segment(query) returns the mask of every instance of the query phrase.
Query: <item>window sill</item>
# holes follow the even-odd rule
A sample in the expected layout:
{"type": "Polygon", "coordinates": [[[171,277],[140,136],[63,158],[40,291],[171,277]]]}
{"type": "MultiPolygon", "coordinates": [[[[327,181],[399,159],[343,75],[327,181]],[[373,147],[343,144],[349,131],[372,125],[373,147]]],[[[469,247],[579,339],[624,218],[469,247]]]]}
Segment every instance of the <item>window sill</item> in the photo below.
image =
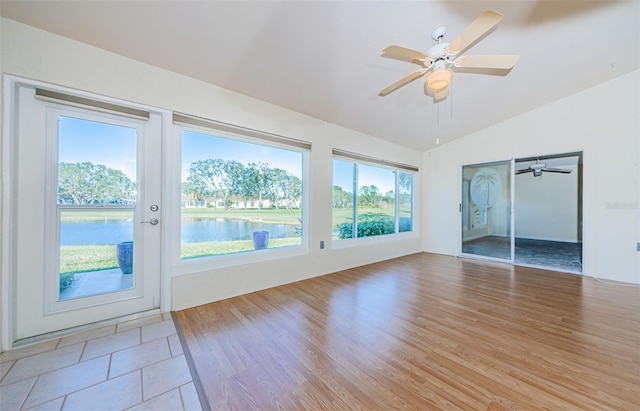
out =
{"type": "Polygon", "coordinates": [[[418,239],[419,235],[414,231],[408,232],[375,236],[348,239],[332,240],[331,244],[331,248],[335,250],[349,248],[382,244],[401,241],[414,240],[418,239]]]}
{"type": "Polygon", "coordinates": [[[182,260],[172,268],[172,276],[176,276],[237,266],[256,264],[267,261],[280,260],[309,254],[309,250],[308,246],[302,245],[300,246],[295,246],[237,253],[231,254],[182,260]]]}

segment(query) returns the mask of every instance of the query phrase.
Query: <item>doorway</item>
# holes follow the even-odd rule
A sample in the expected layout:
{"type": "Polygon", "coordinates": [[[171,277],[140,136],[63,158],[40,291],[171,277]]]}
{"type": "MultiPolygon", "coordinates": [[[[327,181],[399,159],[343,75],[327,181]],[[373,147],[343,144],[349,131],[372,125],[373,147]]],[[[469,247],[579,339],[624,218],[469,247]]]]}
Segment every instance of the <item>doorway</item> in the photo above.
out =
{"type": "Polygon", "coordinates": [[[40,335],[154,309],[160,308],[160,282],[161,114],[84,95],[77,95],[51,86],[11,81],[15,97],[11,104],[14,112],[10,145],[13,167],[11,194],[10,275],[15,311],[13,317],[12,344],[40,335]]]}
{"type": "Polygon", "coordinates": [[[515,264],[528,265],[556,270],[578,273],[582,273],[582,152],[566,153],[516,159],[515,164],[515,264]]]}
{"type": "Polygon", "coordinates": [[[462,166],[461,237],[461,255],[510,262],[517,264],[575,273],[582,273],[582,151],[523,158],[507,161],[466,165],[462,166]]]}

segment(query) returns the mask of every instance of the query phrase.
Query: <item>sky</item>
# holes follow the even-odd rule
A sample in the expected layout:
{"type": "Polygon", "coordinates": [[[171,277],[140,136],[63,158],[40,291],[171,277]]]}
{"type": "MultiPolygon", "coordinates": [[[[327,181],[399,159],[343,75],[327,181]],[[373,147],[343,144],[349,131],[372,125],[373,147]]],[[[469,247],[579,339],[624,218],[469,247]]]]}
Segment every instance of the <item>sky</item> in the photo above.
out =
{"type": "MultiPolygon", "coordinates": [[[[59,125],[59,139],[58,156],[59,162],[75,163],[80,162],[90,162],[123,171],[134,181],[136,180],[136,164],[137,130],[133,128],[69,117],[60,116],[59,125]]],[[[299,152],[243,142],[184,130],[182,149],[182,181],[188,176],[188,169],[191,162],[211,158],[233,159],[246,165],[251,162],[259,162],[268,163],[272,166],[284,169],[299,177],[302,175],[302,156],[299,152]]]]}
{"type": "Polygon", "coordinates": [[[212,134],[199,133],[187,130],[183,130],[182,135],[182,173],[181,180],[185,181],[188,175],[188,169],[190,164],[195,161],[207,159],[215,159],[234,160],[246,165],[250,163],[268,163],[272,167],[276,167],[290,172],[296,176],[302,178],[302,156],[300,152],[240,141],[216,136],[212,134]]]}
{"type": "Polygon", "coordinates": [[[101,164],[114,169],[121,170],[134,181],[136,181],[136,165],[137,129],[116,125],[61,116],[58,125],[59,136],[58,147],[58,162],[74,163],[81,162],[91,162],[95,164],[101,164]]]}
{"type": "MultiPolygon", "coordinates": [[[[384,195],[389,191],[395,191],[395,176],[394,171],[386,168],[371,166],[360,164],[358,167],[358,187],[373,185],[377,187],[379,192],[384,195]]],[[[334,160],[333,175],[333,184],[342,187],[344,191],[353,192],[353,163],[339,160],[334,160]]]]}
{"type": "MultiPolygon", "coordinates": [[[[59,123],[59,141],[58,154],[59,162],[75,163],[88,161],[122,171],[136,182],[136,164],[137,132],[135,128],[61,116],[59,123]]],[[[185,181],[188,175],[188,169],[191,162],[210,158],[233,159],[243,164],[263,162],[285,170],[302,178],[302,153],[295,151],[230,139],[209,134],[184,130],[182,137],[182,159],[181,180],[185,181]]],[[[394,190],[394,172],[389,169],[365,165],[359,165],[359,186],[375,185],[381,194],[394,190]]],[[[347,191],[352,191],[353,163],[338,160],[334,161],[334,185],[339,185],[347,191]]]]}

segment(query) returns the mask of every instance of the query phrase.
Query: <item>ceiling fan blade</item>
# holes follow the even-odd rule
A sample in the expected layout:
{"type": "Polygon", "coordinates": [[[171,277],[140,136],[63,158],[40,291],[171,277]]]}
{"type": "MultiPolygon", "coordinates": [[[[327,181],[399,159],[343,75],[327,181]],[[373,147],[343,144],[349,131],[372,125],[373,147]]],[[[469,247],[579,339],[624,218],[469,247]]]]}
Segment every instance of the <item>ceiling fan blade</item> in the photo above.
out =
{"type": "Polygon", "coordinates": [[[390,93],[400,87],[414,80],[423,75],[427,72],[427,68],[423,68],[415,71],[406,76],[399,80],[382,90],[379,94],[380,96],[384,96],[390,93]]]}
{"type": "Polygon", "coordinates": [[[563,173],[567,174],[572,172],[572,170],[565,169],[551,168],[545,168],[541,170],[544,172],[550,172],[559,173],[563,173]]]}
{"type": "Polygon", "coordinates": [[[519,55],[472,55],[468,56],[459,56],[453,63],[454,67],[465,68],[499,69],[510,69],[515,65],[519,58],[519,55]]]}
{"type": "Polygon", "coordinates": [[[387,46],[383,51],[383,53],[392,56],[404,57],[413,60],[429,60],[429,55],[425,53],[418,51],[399,46],[395,45],[387,46]]]}
{"type": "Polygon", "coordinates": [[[501,21],[504,16],[500,13],[490,10],[485,10],[457,37],[451,42],[447,48],[447,52],[452,55],[458,54],[468,48],[501,21]]]}
{"type": "Polygon", "coordinates": [[[535,171],[532,169],[524,169],[522,170],[516,170],[515,175],[520,174],[529,173],[535,171]]]}

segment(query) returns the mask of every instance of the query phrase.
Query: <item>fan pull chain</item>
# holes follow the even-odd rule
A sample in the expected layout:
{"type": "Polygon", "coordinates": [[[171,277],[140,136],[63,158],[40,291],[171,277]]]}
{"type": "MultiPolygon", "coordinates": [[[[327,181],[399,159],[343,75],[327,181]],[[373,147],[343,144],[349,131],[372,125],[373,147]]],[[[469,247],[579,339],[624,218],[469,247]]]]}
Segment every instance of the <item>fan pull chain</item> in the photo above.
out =
{"type": "Polygon", "coordinates": [[[440,121],[439,123],[440,115],[440,104],[439,102],[436,104],[437,108],[437,115],[436,134],[436,144],[439,145],[440,126],[440,121]]]}

